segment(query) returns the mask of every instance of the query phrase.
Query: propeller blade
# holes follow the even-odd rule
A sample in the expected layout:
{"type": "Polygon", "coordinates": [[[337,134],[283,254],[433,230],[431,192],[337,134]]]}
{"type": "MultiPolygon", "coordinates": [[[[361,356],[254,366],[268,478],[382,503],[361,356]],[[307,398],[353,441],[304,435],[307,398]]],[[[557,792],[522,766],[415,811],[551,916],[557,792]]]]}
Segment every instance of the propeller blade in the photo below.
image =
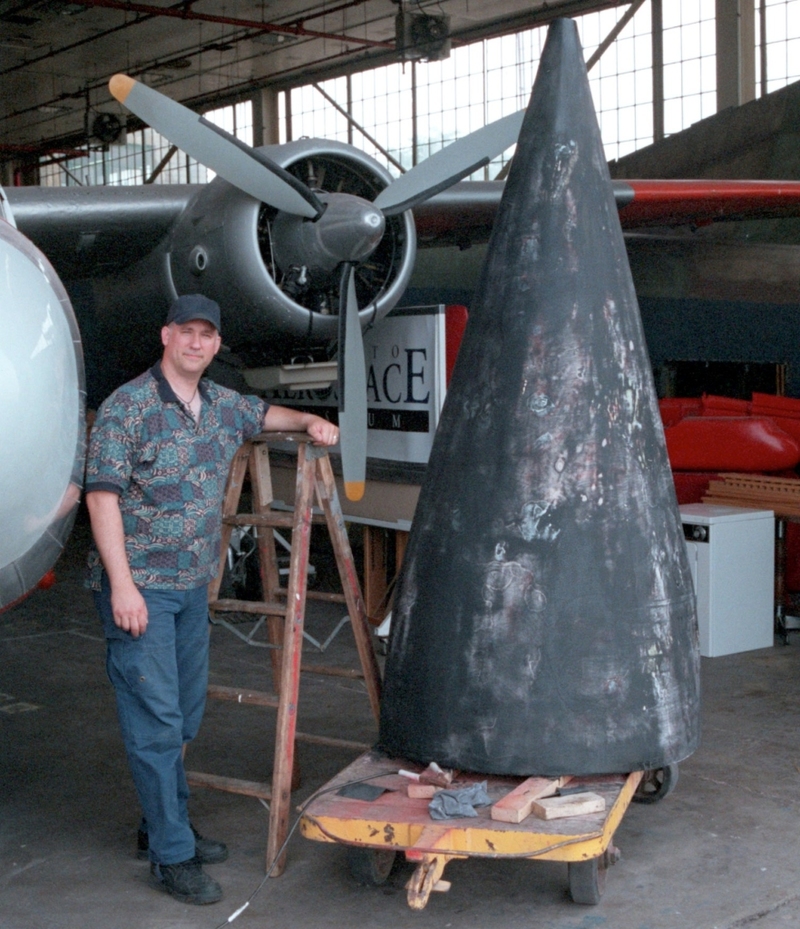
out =
{"type": "Polygon", "coordinates": [[[353,501],[360,500],[364,495],[367,451],[367,388],[365,359],[352,264],[347,263],[343,270],[339,317],[339,422],[343,475],[346,498],[353,501]]]}
{"type": "Polygon", "coordinates": [[[314,194],[295,178],[287,180],[285,171],[261,153],[257,153],[237,140],[232,144],[231,137],[186,107],[124,74],[116,74],[109,81],[110,92],[122,104],[175,145],[246,193],[282,211],[314,219],[318,217],[324,208],[314,194]]]}
{"type": "Polygon", "coordinates": [[[382,210],[385,216],[391,216],[404,211],[446,189],[484,165],[517,141],[525,111],[521,110],[494,122],[452,143],[434,154],[395,180],[374,199],[374,205],[382,210]]]}

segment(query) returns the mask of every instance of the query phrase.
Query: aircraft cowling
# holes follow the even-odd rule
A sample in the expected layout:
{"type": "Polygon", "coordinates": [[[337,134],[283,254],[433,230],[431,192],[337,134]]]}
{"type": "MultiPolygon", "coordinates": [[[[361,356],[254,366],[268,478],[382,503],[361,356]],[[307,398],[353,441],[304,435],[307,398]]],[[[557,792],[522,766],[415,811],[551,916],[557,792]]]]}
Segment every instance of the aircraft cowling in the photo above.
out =
{"type": "MultiPolygon", "coordinates": [[[[192,201],[176,225],[169,244],[169,270],[176,293],[201,292],[218,301],[222,310],[222,339],[248,366],[289,360],[293,355],[329,357],[338,333],[339,274],[317,273],[315,267],[280,268],[275,238],[281,234],[283,215],[217,177],[192,201]]],[[[333,189],[371,201],[391,180],[391,176],[377,161],[347,145],[324,140],[308,139],[262,149],[273,160],[321,192],[333,189]]],[[[356,267],[356,282],[362,327],[392,310],[404,292],[412,273],[417,241],[410,211],[387,220],[385,232],[375,251],[356,267]]]]}
{"type": "Polygon", "coordinates": [[[46,257],[7,220],[0,217],[0,328],[3,332],[0,353],[0,563],[0,612],[34,588],[60,556],[73,524],[82,487],[85,445],[85,397],[82,349],[74,314],[64,287],[46,257]]]}

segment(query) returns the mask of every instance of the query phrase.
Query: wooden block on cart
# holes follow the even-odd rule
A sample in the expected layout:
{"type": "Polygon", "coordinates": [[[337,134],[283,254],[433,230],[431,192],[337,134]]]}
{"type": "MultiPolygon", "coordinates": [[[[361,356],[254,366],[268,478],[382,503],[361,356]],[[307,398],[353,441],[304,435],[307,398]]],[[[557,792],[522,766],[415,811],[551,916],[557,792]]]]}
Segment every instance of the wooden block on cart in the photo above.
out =
{"type": "Polygon", "coordinates": [[[531,812],[532,804],[541,798],[552,796],[571,779],[571,775],[556,778],[534,777],[526,779],[513,790],[498,801],[491,808],[490,815],[493,820],[512,823],[521,823],[531,812]]]}
{"type": "Polygon", "coordinates": [[[543,798],[532,803],[532,813],[540,819],[549,820],[577,816],[605,811],[605,798],[593,792],[588,791],[580,793],[543,798]]]}
{"type": "Polygon", "coordinates": [[[433,797],[435,793],[443,788],[430,784],[425,784],[417,782],[413,782],[408,784],[407,792],[409,798],[420,799],[429,799],[433,797]]]}

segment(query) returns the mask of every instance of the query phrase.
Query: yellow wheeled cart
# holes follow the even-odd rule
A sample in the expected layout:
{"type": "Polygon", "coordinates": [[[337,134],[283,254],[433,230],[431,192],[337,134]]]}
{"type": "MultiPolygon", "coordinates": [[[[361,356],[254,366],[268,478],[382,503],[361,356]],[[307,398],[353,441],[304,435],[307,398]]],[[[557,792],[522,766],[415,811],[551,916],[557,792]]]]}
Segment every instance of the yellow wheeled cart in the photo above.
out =
{"type": "MultiPolygon", "coordinates": [[[[379,884],[387,877],[397,852],[404,851],[406,859],[418,863],[408,887],[408,904],[414,909],[424,909],[433,890],[448,890],[450,883],[441,879],[447,862],[471,857],[524,858],[568,862],[570,895],[577,904],[597,904],[603,892],[607,867],[619,857],[612,841],[616,829],[647,772],[569,778],[568,790],[590,791],[605,798],[605,809],[601,812],[548,820],[529,815],[519,823],[492,820],[490,805],[476,808],[477,816],[443,820],[432,820],[428,808],[430,800],[408,797],[409,779],[398,771],[421,772],[421,766],[372,751],[361,756],[326,785],[302,812],[301,833],[311,840],[347,844],[352,874],[363,883],[379,884]],[[378,797],[361,799],[352,795],[359,792],[356,784],[384,788],[378,797]]],[[[471,774],[458,776],[454,788],[484,782],[493,805],[520,785],[523,779],[471,774]]],[[[656,789],[664,793],[662,779],[656,789]]]]}

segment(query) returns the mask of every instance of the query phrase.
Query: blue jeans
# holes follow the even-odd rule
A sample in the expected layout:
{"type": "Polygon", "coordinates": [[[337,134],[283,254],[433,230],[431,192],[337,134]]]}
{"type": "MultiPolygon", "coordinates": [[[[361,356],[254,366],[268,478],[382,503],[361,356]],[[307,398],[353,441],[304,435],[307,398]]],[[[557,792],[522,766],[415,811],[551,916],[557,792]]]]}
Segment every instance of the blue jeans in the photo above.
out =
{"type": "Polygon", "coordinates": [[[131,771],[141,805],[149,837],[150,859],[161,864],[172,864],[192,858],[195,853],[195,839],[189,823],[187,804],[189,794],[182,757],[183,745],[195,738],[204,712],[208,675],[209,629],[206,585],[187,591],[140,590],[148,607],[148,624],[145,633],[136,638],[117,627],[113,620],[108,580],[104,574],[102,591],[95,593],[95,603],[103,624],[107,645],[107,673],[115,689],[119,721],[131,771]]]}

